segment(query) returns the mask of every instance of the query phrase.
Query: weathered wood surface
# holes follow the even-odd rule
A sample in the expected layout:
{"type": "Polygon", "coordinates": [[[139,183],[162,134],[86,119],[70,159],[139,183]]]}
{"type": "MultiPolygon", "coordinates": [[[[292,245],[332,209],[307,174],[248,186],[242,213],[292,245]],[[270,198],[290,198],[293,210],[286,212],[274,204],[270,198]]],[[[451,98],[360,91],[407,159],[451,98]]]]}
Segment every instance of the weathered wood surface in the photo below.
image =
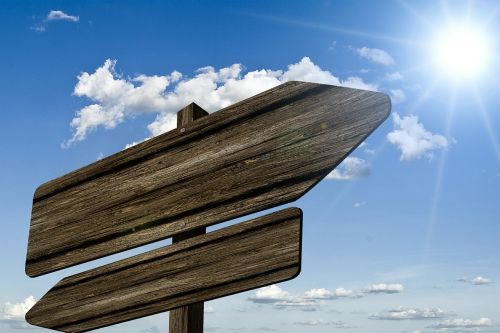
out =
{"type": "Polygon", "coordinates": [[[296,200],[330,172],[388,116],[390,109],[390,100],[385,94],[341,87],[301,82],[289,82],[230,106],[183,127],[166,133],[40,186],[35,192],[26,266],[28,276],[35,276],[169,237],[188,230],[210,225],[296,200]]]}
{"type": "Polygon", "coordinates": [[[289,208],[284,210],[196,237],[66,278],[57,283],[26,315],[26,319],[31,324],[66,332],[82,332],[157,313],[189,304],[208,300],[290,279],[300,274],[302,213],[299,208],[289,208]]]}
{"type": "MultiPolygon", "coordinates": [[[[169,316],[169,333],[203,333],[204,321],[204,306],[203,302],[199,302],[171,310],[169,316]]],[[[208,113],[193,102],[177,113],[177,128],[181,128],[190,124],[196,120],[208,115],[208,113]]],[[[198,236],[206,233],[206,229],[204,226],[199,228],[190,230],[173,236],[172,243],[176,243],[192,237],[198,236]]]]}

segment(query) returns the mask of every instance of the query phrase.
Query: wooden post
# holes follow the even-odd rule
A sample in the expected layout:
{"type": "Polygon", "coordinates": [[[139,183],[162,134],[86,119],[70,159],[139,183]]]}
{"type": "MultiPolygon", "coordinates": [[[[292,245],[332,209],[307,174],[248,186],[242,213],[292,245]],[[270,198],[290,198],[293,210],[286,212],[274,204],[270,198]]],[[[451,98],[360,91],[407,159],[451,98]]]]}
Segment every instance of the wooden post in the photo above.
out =
{"type": "MultiPolygon", "coordinates": [[[[203,333],[204,310],[204,306],[203,302],[199,302],[170,311],[169,320],[169,333],[203,333]]],[[[181,128],[198,119],[209,114],[195,103],[192,103],[177,112],[177,128],[181,128]]],[[[206,233],[206,228],[202,227],[179,234],[173,236],[172,242],[174,243],[206,233]]]]}

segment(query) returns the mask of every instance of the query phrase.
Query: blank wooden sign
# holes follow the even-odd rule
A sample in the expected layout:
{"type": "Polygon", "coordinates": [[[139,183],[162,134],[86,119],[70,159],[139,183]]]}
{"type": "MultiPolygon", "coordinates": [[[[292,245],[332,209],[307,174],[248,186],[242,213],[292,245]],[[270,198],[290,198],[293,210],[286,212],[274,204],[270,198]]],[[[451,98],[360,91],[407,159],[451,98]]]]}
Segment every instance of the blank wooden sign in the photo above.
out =
{"type": "Polygon", "coordinates": [[[54,286],[26,315],[26,319],[31,324],[66,332],[81,332],[165,311],[192,303],[209,300],[293,278],[300,273],[302,213],[299,208],[290,208],[275,213],[182,241],[169,246],[142,254],[63,279],[54,286]]]}
{"type": "Polygon", "coordinates": [[[382,93],[304,82],[288,82],[200,119],[184,127],[176,129],[49,182],[39,187],[34,196],[26,266],[28,276],[36,276],[162,239],[193,229],[213,224],[296,200],[330,172],[377,127],[383,122],[390,112],[390,99],[382,93]]]}

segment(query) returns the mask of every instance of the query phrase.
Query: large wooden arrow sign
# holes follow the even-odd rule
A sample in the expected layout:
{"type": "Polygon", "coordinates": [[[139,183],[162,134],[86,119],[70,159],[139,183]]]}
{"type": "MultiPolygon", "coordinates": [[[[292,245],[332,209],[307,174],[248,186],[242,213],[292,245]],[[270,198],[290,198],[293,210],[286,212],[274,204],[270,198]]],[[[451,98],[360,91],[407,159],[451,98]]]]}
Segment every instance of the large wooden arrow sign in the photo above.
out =
{"type": "Polygon", "coordinates": [[[26,266],[28,276],[39,275],[159,240],[192,229],[213,224],[296,200],[330,172],[388,116],[391,101],[385,94],[327,85],[298,82],[289,82],[204,117],[188,126],[171,131],[40,186],[34,196],[26,266]]]}
{"type": "Polygon", "coordinates": [[[178,128],[40,186],[34,196],[25,273],[32,277],[40,275],[173,236],[174,244],[64,279],[51,289],[27,314],[27,320],[32,324],[68,332],[81,332],[172,309],[170,332],[202,332],[202,319],[195,329],[172,329],[186,313],[203,314],[203,301],[293,278],[300,270],[301,224],[302,215],[299,209],[288,209],[206,234],[205,227],[296,200],[330,172],[377,127],[386,119],[390,110],[390,100],[385,94],[341,87],[301,82],[289,82],[209,115],[196,105],[191,105],[178,115],[178,128]]]}

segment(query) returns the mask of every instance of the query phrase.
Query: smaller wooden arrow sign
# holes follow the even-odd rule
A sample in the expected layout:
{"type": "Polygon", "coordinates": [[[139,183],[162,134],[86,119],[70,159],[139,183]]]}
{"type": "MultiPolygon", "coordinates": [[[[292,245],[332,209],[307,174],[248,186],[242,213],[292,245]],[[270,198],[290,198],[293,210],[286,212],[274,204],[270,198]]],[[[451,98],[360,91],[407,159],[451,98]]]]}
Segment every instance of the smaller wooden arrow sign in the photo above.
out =
{"type": "Polygon", "coordinates": [[[182,241],[169,246],[142,254],[66,278],[57,283],[26,315],[26,320],[31,324],[65,332],[82,332],[154,314],[194,303],[208,300],[290,279],[298,275],[300,271],[302,214],[299,208],[289,208],[278,212],[182,241]]]}

